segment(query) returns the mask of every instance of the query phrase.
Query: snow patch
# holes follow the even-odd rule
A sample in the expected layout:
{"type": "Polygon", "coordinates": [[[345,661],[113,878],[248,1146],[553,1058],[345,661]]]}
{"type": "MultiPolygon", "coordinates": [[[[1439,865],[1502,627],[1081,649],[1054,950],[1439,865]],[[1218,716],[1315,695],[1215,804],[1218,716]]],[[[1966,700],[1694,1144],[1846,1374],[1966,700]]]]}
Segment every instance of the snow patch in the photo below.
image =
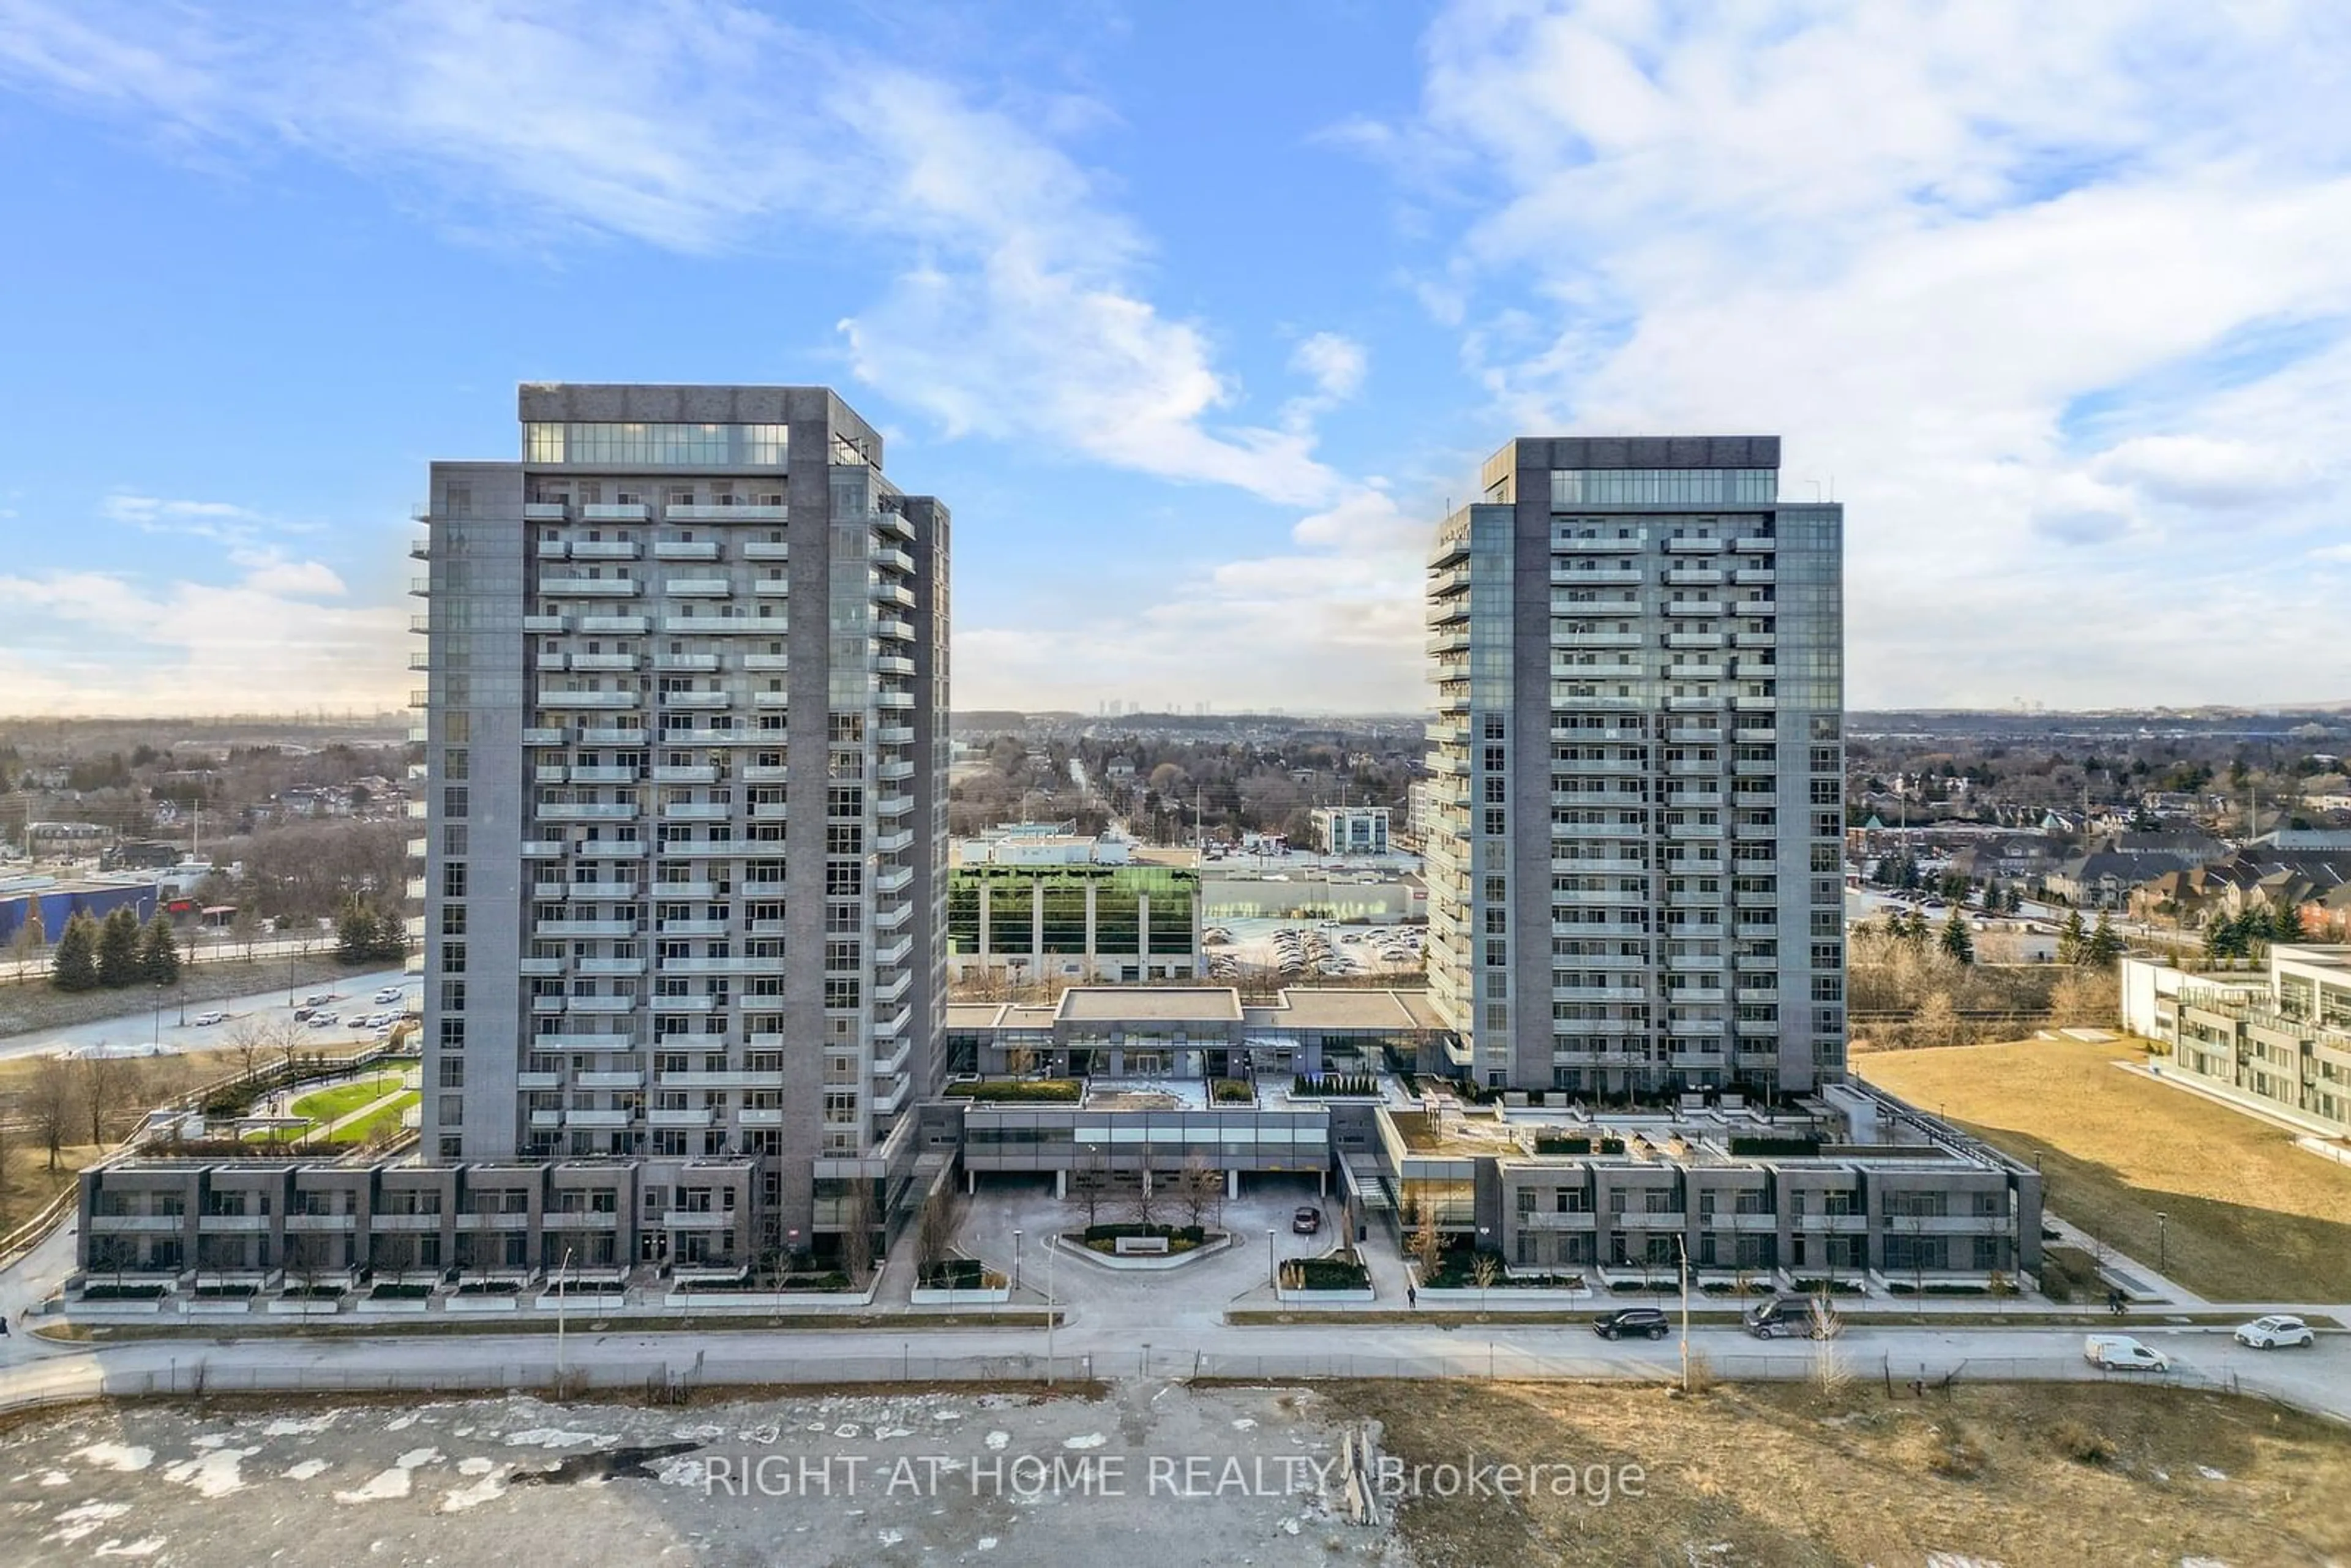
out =
{"type": "Polygon", "coordinates": [[[551,1449],[573,1447],[606,1448],[615,1446],[619,1439],[614,1436],[554,1427],[527,1429],[508,1434],[504,1440],[509,1446],[536,1447],[551,1449]]]}
{"type": "Polygon", "coordinates": [[[68,1542],[78,1542],[131,1511],[131,1504],[91,1501],[61,1511],[54,1521],[58,1528],[43,1540],[68,1542]]]}
{"type": "Polygon", "coordinates": [[[1009,1433],[1002,1430],[991,1430],[986,1435],[985,1447],[993,1451],[1001,1451],[1008,1445],[1010,1438],[1009,1433]]]}
{"type": "Polygon", "coordinates": [[[2200,1464],[2197,1466],[2199,1475],[2204,1479],[2213,1481],[2226,1481],[2229,1478],[2225,1473],[2214,1468],[2200,1464]]]}
{"type": "Polygon", "coordinates": [[[981,1552],[987,1552],[995,1550],[998,1544],[998,1538],[991,1536],[982,1536],[976,1543],[976,1550],[981,1552]]]}
{"type": "Polygon", "coordinates": [[[1079,1450],[1088,1450],[1102,1447],[1107,1441],[1105,1435],[1097,1432],[1068,1437],[1063,1440],[1062,1446],[1065,1449],[1079,1450]]]}
{"type": "Polygon", "coordinates": [[[145,1470],[152,1464],[154,1457],[152,1448],[99,1441],[76,1450],[68,1457],[83,1459],[98,1467],[125,1473],[145,1470]]]}
{"type": "Polygon", "coordinates": [[[202,1434],[191,1438],[191,1446],[200,1449],[214,1449],[225,1446],[231,1438],[225,1434],[202,1434]]]}
{"type": "Polygon", "coordinates": [[[397,1432],[406,1430],[414,1425],[419,1418],[419,1414],[412,1412],[393,1419],[386,1426],[385,1430],[389,1432],[397,1432]]]}
{"type": "Polygon", "coordinates": [[[67,1472],[55,1469],[48,1469],[41,1472],[37,1484],[44,1489],[70,1485],[73,1478],[67,1472]]]}
{"type": "Polygon", "coordinates": [[[1240,1431],[1253,1430],[1259,1425],[1254,1418],[1244,1416],[1234,1418],[1231,1424],[1233,1429],[1240,1431]]]}
{"type": "Polygon", "coordinates": [[[878,1440],[890,1440],[912,1436],[912,1429],[902,1427],[884,1427],[876,1428],[872,1435],[878,1440]]]}
{"type": "Polygon", "coordinates": [[[334,1493],[337,1502],[349,1504],[405,1498],[413,1493],[413,1470],[443,1458],[436,1448],[425,1448],[406,1451],[396,1459],[393,1467],[379,1473],[358,1489],[334,1493]]]}
{"type": "Polygon", "coordinates": [[[503,1495],[506,1490],[506,1476],[501,1472],[483,1474],[471,1485],[454,1490],[444,1497],[440,1510],[444,1513],[456,1513],[495,1500],[503,1495]]]}
{"type": "Polygon", "coordinates": [[[877,1535],[880,1544],[885,1547],[894,1546],[901,1543],[904,1538],[903,1532],[893,1529],[883,1529],[877,1535]]]}
{"type": "Polygon", "coordinates": [[[315,1417],[306,1418],[281,1418],[271,1421],[263,1429],[263,1436],[271,1437],[309,1435],[323,1432],[333,1425],[339,1413],[330,1412],[315,1417]]]}
{"type": "Polygon", "coordinates": [[[778,1440],[781,1430],[779,1423],[769,1422],[750,1427],[740,1433],[740,1441],[766,1446],[773,1444],[778,1440]]]}
{"type": "Polygon", "coordinates": [[[99,1558],[113,1557],[146,1557],[160,1552],[166,1543],[166,1538],[160,1536],[151,1536],[126,1542],[117,1538],[110,1538],[96,1547],[93,1555],[99,1558]]]}
{"type": "Polygon", "coordinates": [[[457,1468],[459,1473],[469,1477],[484,1475],[497,1468],[495,1461],[480,1457],[470,1457],[459,1461],[457,1468]]]}
{"type": "Polygon", "coordinates": [[[674,1458],[662,1463],[653,1475],[658,1484],[692,1488],[704,1488],[705,1481],[705,1464],[702,1459],[688,1458],[674,1458]]]}
{"type": "Polygon", "coordinates": [[[241,1459],[260,1452],[259,1447],[240,1448],[217,1448],[196,1458],[176,1462],[164,1468],[162,1473],[165,1479],[187,1486],[206,1499],[218,1499],[245,1489],[240,1473],[241,1459]]]}
{"type": "Polygon", "coordinates": [[[284,1473],[286,1479],[300,1481],[305,1481],[313,1479],[329,1468],[329,1461],[320,1458],[312,1458],[300,1461],[289,1467],[284,1473]]]}
{"type": "Polygon", "coordinates": [[[1959,1553],[1931,1552],[1927,1556],[1925,1568],[2005,1568],[1999,1560],[1977,1558],[1959,1553]]]}

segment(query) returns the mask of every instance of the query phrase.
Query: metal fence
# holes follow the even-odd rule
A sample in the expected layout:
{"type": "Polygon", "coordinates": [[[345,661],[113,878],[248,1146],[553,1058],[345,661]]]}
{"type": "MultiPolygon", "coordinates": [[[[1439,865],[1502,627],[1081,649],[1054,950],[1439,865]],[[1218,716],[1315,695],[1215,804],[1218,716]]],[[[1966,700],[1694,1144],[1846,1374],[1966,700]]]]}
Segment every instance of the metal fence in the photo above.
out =
{"type": "MultiPolygon", "coordinates": [[[[1678,1384],[1683,1373],[1678,1358],[1631,1361],[1527,1353],[1495,1344],[1416,1354],[1237,1354],[1149,1346],[1096,1355],[940,1355],[914,1354],[912,1342],[896,1354],[784,1358],[726,1351],[666,1357],[498,1363],[415,1367],[219,1362],[195,1352],[159,1368],[110,1369],[103,1375],[103,1393],[114,1397],[310,1393],[500,1394],[509,1392],[634,1391],[652,1400],[682,1399],[698,1390],[769,1385],[831,1386],[865,1384],[1084,1384],[1098,1376],[1256,1383],[1408,1379],[1678,1384]]],[[[1791,1354],[1693,1355],[1690,1375],[1698,1382],[1810,1382],[1840,1387],[1880,1386],[1894,1397],[1931,1397],[1970,1383],[2105,1381],[2241,1393],[2234,1374],[2105,1372],[2073,1355],[1919,1358],[1845,1353],[1830,1344],[1791,1354]]],[[[17,1403],[16,1391],[0,1387],[0,1408],[17,1403]]],[[[49,1400],[27,1388],[25,1404],[49,1400]]]]}

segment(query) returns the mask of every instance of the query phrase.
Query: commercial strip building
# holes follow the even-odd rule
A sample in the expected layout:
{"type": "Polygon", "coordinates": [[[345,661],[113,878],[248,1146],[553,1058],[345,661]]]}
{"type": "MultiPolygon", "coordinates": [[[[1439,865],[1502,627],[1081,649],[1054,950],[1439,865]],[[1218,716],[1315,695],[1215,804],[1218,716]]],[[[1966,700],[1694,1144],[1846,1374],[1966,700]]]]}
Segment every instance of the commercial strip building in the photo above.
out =
{"type": "Polygon", "coordinates": [[[1438,694],[1429,761],[1437,784],[1426,841],[1432,996],[1469,1050],[1479,1085],[1608,1094],[1732,1086],[1762,1096],[1804,1093],[1844,1077],[1842,507],[1779,499],[1777,437],[1519,439],[1486,463],[1482,498],[1447,520],[1428,564],[1429,646],[1438,694]]]}
{"type": "Polygon", "coordinates": [[[66,878],[29,873],[0,878],[0,944],[13,941],[30,920],[37,920],[44,940],[53,944],[77,913],[102,919],[118,908],[130,908],[143,923],[156,913],[162,890],[157,877],[131,874],[66,878]]]}
{"type": "Polygon", "coordinates": [[[993,975],[1014,986],[1053,980],[1141,982],[1191,978],[1202,973],[1200,873],[1190,852],[1151,851],[1141,858],[1125,840],[1067,834],[1034,824],[1017,824],[958,844],[947,881],[947,972],[958,982],[993,975]]]}
{"type": "Polygon", "coordinates": [[[2271,948],[2266,974],[2199,974],[2147,958],[2126,957],[2121,966],[2121,1021],[2123,1029],[2169,1046],[2171,1059],[2159,1070],[2247,1108],[2334,1136],[2351,1135],[2351,946],[2278,945],[2271,948]]]}

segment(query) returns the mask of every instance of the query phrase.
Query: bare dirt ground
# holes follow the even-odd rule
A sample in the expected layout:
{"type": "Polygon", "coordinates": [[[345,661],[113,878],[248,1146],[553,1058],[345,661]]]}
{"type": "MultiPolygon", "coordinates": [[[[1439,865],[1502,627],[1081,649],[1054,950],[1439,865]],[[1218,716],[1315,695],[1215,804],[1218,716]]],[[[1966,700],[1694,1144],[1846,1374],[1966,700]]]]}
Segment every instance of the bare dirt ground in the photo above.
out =
{"type": "Polygon", "coordinates": [[[1609,1490],[1505,1500],[1426,1497],[1402,1504],[1397,1529],[1414,1562],[1434,1568],[1570,1563],[1708,1565],[1935,1564],[1939,1568],[2127,1563],[2243,1568],[2335,1563],[2351,1545],[2351,1433],[2260,1402],[2169,1390],[2058,1385],[1967,1386],[1919,1399],[1859,1383],[1829,1393],[1813,1385],[1724,1385],[1686,1402],[1660,1391],[1579,1385],[1416,1385],[1385,1383],[1331,1387],[1334,1409],[1383,1422],[1386,1450],[1414,1464],[1461,1463],[1465,1453],[1520,1463],[1573,1461],[1581,1482],[1600,1469],[1609,1490]],[[1639,1465],[1644,1496],[1626,1496],[1622,1467],[1639,1465]]]}

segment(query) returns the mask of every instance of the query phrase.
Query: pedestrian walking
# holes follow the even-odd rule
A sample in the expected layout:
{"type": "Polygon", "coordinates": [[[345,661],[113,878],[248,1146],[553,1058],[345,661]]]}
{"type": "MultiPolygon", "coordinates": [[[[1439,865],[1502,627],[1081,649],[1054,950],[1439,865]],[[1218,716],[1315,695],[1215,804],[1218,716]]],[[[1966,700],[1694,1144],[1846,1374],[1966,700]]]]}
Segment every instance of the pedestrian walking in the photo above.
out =
{"type": "Polygon", "coordinates": [[[1416,1310],[1416,1288],[1408,1282],[1407,1289],[1407,1301],[1408,1310],[1416,1310]]]}

